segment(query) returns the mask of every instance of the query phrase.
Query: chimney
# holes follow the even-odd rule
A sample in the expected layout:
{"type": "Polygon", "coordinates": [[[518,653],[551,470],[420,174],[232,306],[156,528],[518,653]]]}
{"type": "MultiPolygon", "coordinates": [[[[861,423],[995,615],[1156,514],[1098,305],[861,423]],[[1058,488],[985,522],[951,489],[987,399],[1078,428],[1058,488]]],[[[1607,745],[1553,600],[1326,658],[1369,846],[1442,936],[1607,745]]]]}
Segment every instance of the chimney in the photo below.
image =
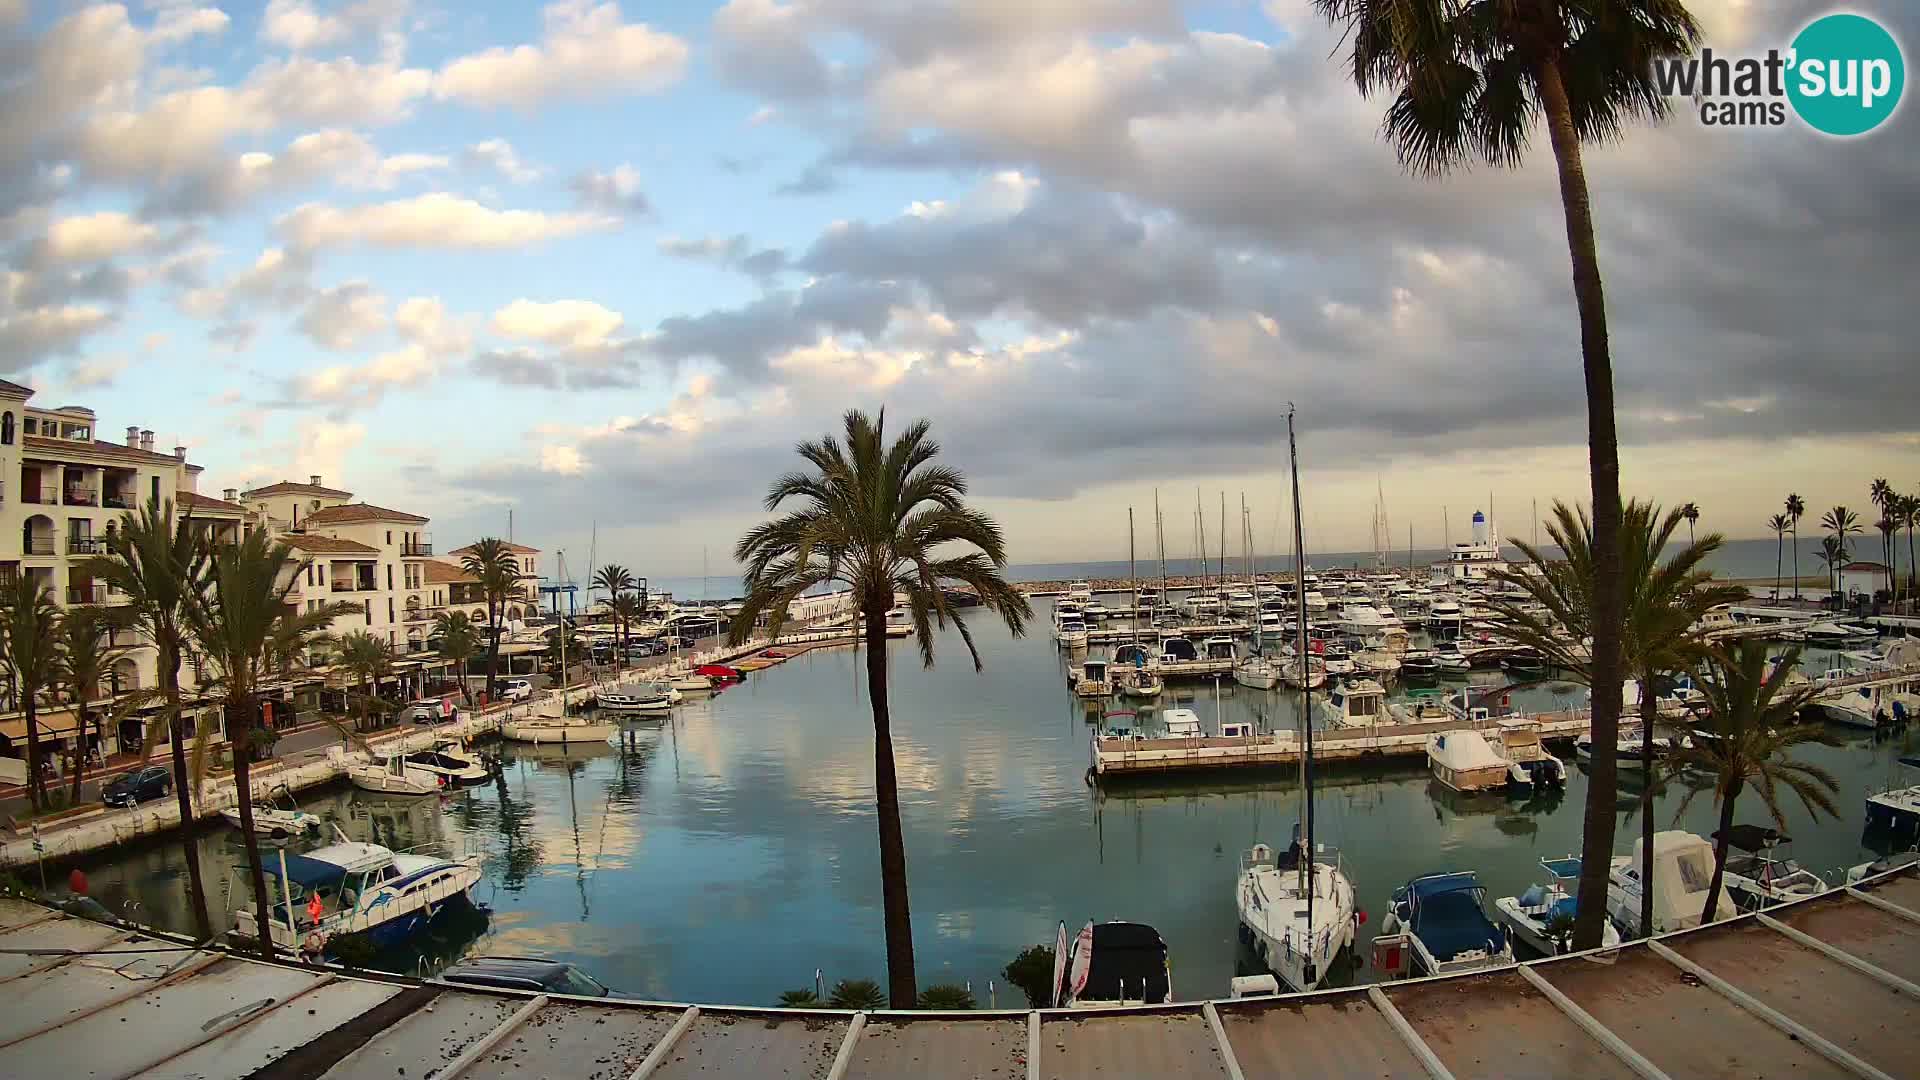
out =
{"type": "Polygon", "coordinates": [[[237,501],[237,488],[228,488],[223,490],[223,497],[224,501],[231,502],[237,501]]]}
{"type": "Polygon", "coordinates": [[[310,474],[310,485],[316,487],[322,486],[322,474],[310,474]]]}
{"type": "Polygon", "coordinates": [[[173,453],[176,460],[182,462],[186,461],[187,447],[183,445],[176,445],[173,449],[173,453]]]}
{"type": "Polygon", "coordinates": [[[134,425],[129,425],[126,429],[125,443],[128,448],[138,448],[139,444],[139,435],[140,429],[134,425]]]}
{"type": "Polygon", "coordinates": [[[147,452],[153,452],[154,446],[154,432],[150,429],[142,429],[140,432],[140,449],[147,452]]]}

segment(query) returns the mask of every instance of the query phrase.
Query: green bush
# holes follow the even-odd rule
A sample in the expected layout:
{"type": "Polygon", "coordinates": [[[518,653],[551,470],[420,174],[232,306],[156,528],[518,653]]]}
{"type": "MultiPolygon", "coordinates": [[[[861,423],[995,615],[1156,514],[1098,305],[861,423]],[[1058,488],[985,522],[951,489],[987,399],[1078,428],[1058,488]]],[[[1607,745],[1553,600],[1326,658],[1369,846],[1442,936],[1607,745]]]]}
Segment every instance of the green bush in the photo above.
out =
{"type": "Polygon", "coordinates": [[[888,1002],[887,995],[876,981],[866,979],[840,980],[833,988],[828,1003],[832,1008],[862,1010],[884,1008],[888,1002]]]}
{"type": "Polygon", "coordinates": [[[782,993],[778,1003],[779,1007],[799,1009],[816,1009],[825,1007],[811,988],[794,989],[782,993]]]}
{"type": "Polygon", "coordinates": [[[977,1007],[974,997],[964,985],[948,984],[936,984],[925,989],[918,995],[918,1005],[921,1009],[938,1010],[971,1010],[977,1007]]]}
{"type": "Polygon", "coordinates": [[[1041,943],[1023,951],[1003,969],[1003,975],[1010,984],[1019,988],[1025,994],[1030,1008],[1052,1008],[1053,976],[1055,957],[1053,947],[1041,943]]]}

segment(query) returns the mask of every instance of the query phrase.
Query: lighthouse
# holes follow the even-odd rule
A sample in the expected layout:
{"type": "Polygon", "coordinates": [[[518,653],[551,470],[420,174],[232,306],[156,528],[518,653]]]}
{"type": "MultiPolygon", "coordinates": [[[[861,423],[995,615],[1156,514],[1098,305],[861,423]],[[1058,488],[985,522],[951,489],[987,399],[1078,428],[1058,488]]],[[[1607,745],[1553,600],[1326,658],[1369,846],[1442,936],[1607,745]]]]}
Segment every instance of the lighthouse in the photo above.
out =
{"type": "Polygon", "coordinates": [[[1472,541],[1475,546],[1486,546],[1489,541],[1489,524],[1483,512],[1476,510],[1472,517],[1472,541]]]}

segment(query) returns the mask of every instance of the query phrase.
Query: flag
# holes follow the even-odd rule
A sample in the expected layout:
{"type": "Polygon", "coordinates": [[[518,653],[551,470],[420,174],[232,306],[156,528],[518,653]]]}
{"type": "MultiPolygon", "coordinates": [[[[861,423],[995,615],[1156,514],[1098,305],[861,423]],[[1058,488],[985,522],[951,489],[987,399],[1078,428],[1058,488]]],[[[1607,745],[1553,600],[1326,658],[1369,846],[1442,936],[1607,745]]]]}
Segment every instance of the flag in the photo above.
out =
{"type": "Polygon", "coordinates": [[[1068,941],[1065,924],[1062,920],[1058,926],[1056,943],[1054,949],[1054,964],[1048,1006],[1059,1007],[1067,961],[1068,941]]]}

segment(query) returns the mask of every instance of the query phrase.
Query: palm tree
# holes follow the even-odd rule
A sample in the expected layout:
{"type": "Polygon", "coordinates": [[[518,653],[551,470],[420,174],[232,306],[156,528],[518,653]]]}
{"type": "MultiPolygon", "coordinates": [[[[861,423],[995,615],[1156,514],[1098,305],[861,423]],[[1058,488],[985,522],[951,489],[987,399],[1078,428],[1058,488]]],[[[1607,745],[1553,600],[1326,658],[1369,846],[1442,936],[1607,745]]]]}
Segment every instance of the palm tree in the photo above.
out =
{"type": "Polygon", "coordinates": [[[1767,526],[1776,533],[1776,584],[1772,599],[1776,602],[1780,599],[1780,583],[1784,553],[1784,537],[1791,524],[1789,519],[1784,513],[1777,513],[1768,518],[1767,526]]]}
{"type": "Polygon", "coordinates": [[[638,592],[621,592],[613,596],[609,602],[609,607],[620,629],[621,646],[619,653],[624,655],[631,642],[631,629],[634,624],[642,619],[644,601],[638,592]]]}
{"type": "MultiPolygon", "coordinates": [[[[1888,480],[1884,478],[1876,478],[1870,482],[1870,501],[1876,508],[1880,510],[1883,517],[1887,516],[1892,506],[1894,500],[1899,496],[1888,480]]],[[[1883,559],[1887,551],[1883,546],[1883,559]]]]}
{"type": "Polygon", "coordinates": [[[435,619],[434,634],[439,640],[438,654],[454,664],[459,674],[464,698],[468,706],[472,708],[472,696],[467,674],[471,658],[479,652],[478,631],[465,611],[441,612],[435,619]]]}
{"type": "Polygon", "coordinates": [[[1831,592],[1839,592],[1838,571],[1850,557],[1847,541],[1849,536],[1860,532],[1859,520],[1856,514],[1843,505],[1836,505],[1823,516],[1820,526],[1838,542],[1835,547],[1827,549],[1828,553],[1837,555],[1837,561],[1829,560],[1829,570],[1833,577],[1831,592]]]}
{"type": "Polygon", "coordinates": [[[1882,553],[1882,562],[1889,567],[1890,584],[1898,577],[1893,572],[1896,565],[1891,535],[1898,528],[1893,511],[1899,496],[1889,481],[1884,478],[1876,478],[1870,482],[1870,501],[1880,512],[1879,520],[1874,525],[1881,532],[1883,540],[1882,553]]]}
{"type": "MultiPolygon", "coordinates": [[[[183,823],[193,821],[192,795],[196,788],[187,761],[180,670],[187,648],[186,606],[206,589],[207,552],[190,511],[175,517],[173,503],[149,500],[138,512],[127,512],[106,535],[107,554],[86,560],[85,573],[125,598],[114,610],[115,616],[155,646],[158,686],[165,705],[154,721],[166,724],[178,810],[183,823]]],[[[194,831],[183,828],[180,834],[198,940],[209,941],[213,933],[194,831]]],[[[141,755],[156,741],[158,730],[148,732],[141,755]]],[[[202,734],[197,757],[207,743],[202,734]]]]}
{"type": "Polygon", "coordinates": [[[246,852],[262,955],[272,957],[271,913],[253,820],[250,768],[256,745],[254,724],[259,708],[256,693],[260,680],[284,658],[297,653],[338,617],[359,612],[359,606],[343,602],[325,604],[303,613],[289,599],[308,563],[297,559],[288,544],[269,540],[264,529],[209,554],[207,592],[191,596],[186,606],[187,624],[215,674],[209,685],[220,693],[232,757],[241,836],[246,852]]]}
{"type": "Polygon", "coordinates": [[[1907,595],[1910,602],[1913,596],[1916,571],[1920,571],[1920,562],[1916,562],[1915,553],[1915,529],[1920,526],[1920,495],[1906,495],[1900,499],[1900,517],[1907,531],[1907,537],[1909,544],[1909,566],[1907,595]]]}
{"type": "Polygon", "coordinates": [[[1689,530],[1689,543],[1692,544],[1694,539],[1694,529],[1701,514],[1700,510],[1696,503],[1688,502],[1680,508],[1679,513],[1686,520],[1689,530]]]}
{"type": "MultiPolygon", "coordinates": [[[[1608,760],[1594,770],[1585,812],[1583,852],[1602,874],[1613,845],[1615,776],[1612,760],[1621,708],[1623,585],[1621,578],[1621,498],[1613,384],[1604,296],[1581,144],[1615,141],[1631,120],[1662,118],[1668,103],[1653,79],[1652,58],[1690,52],[1700,33],[1681,0],[1616,0],[1599,10],[1586,0],[1537,0],[1533,3],[1462,3],[1450,0],[1313,0],[1317,11],[1350,31],[1352,75],[1360,92],[1394,91],[1383,128],[1404,167],[1433,177],[1480,159],[1493,166],[1520,166],[1536,119],[1544,117],[1557,170],[1580,329],[1586,395],[1593,527],[1593,740],[1608,760]]],[[[1601,897],[1591,896],[1578,941],[1581,948],[1599,945],[1601,897]]]]}
{"type": "MultiPolygon", "coordinates": [[[[1662,514],[1655,505],[1634,500],[1623,507],[1623,581],[1627,590],[1622,652],[1626,671],[1638,682],[1644,776],[1653,776],[1653,733],[1656,720],[1658,685],[1663,673],[1682,669],[1694,661],[1705,643],[1695,626],[1711,607],[1744,598],[1745,589],[1717,584],[1702,563],[1725,542],[1717,532],[1691,542],[1663,562],[1662,557],[1686,512],[1685,506],[1662,514]]],[[[1548,536],[1565,554],[1565,559],[1550,559],[1529,543],[1517,543],[1528,562],[1524,568],[1496,575],[1529,593],[1529,605],[1494,604],[1506,620],[1505,635],[1536,649],[1591,687],[1593,670],[1581,643],[1592,623],[1592,527],[1586,515],[1556,501],[1548,536]],[[1535,614],[1534,604],[1544,607],[1546,615],[1535,614]]],[[[1644,845],[1652,845],[1652,784],[1643,787],[1641,814],[1644,845]]],[[[1642,892],[1641,935],[1651,934],[1653,891],[1648,887],[1642,892]]],[[[1604,919],[1606,866],[1600,868],[1596,909],[1604,919]]],[[[1589,911],[1584,895],[1577,911],[1589,911]]]]}
{"type": "Polygon", "coordinates": [[[845,442],[832,435],[796,447],[811,469],[785,474],[772,484],[764,504],[770,513],[791,499],[802,505],[747,532],[736,545],[735,558],[746,567],[744,607],[730,624],[730,642],[743,642],[766,614],[771,635],[778,636],[792,602],[816,586],[836,581],[848,585],[864,618],[868,692],[875,728],[875,780],[890,1001],[895,1008],[913,1008],[916,990],[905,854],[890,726],[885,616],[897,594],[905,594],[923,666],[933,665],[934,626],[953,621],[978,670],[982,666],[970,632],[942,590],[947,582],[965,585],[1019,637],[1032,613],[1026,599],[1000,576],[1006,560],[1002,531],[992,519],[964,504],[967,482],[957,470],[934,463],[940,447],[928,437],[929,423],[917,420],[890,446],[884,436],[885,411],[871,418],[855,409],[844,416],[845,442]]]}
{"type": "Polygon", "coordinates": [[[1889,581],[1890,589],[1897,589],[1897,548],[1894,541],[1899,525],[1889,513],[1884,512],[1874,527],[1882,534],[1883,552],[1889,572],[1889,581]]]}
{"type": "MultiPolygon", "coordinates": [[[[110,648],[107,641],[114,624],[111,609],[83,606],[65,611],[57,625],[58,666],[55,683],[75,712],[76,743],[83,747],[90,729],[96,742],[103,744],[106,727],[117,727],[129,715],[152,701],[152,690],[130,689],[116,696],[102,713],[91,708],[124,651],[110,648]]],[[[69,806],[79,803],[84,755],[76,759],[69,806]]]]}
{"type": "Polygon", "coordinates": [[[506,542],[497,538],[487,537],[474,542],[462,557],[462,569],[478,583],[484,598],[488,614],[488,666],[486,692],[488,703],[494,701],[497,695],[497,667],[504,606],[516,583],[519,568],[506,542]]]}
{"type": "Polygon", "coordinates": [[[17,706],[22,711],[28,742],[28,785],[31,804],[36,814],[47,806],[37,715],[39,696],[56,685],[59,669],[57,614],[47,587],[34,575],[18,571],[0,580],[0,653],[12,674],[17,706]]]}
{"type": "Polygon", "coordinates": [[[386,642],[365,631],[358,630],[349,633],[335,643],[335,662],[355,678],[359,698],[355,730],[364,732],[370,725],[370,712],[376,700],[378,680],[392,670],[392,653],[386,642]]]}
{"type": "Polygon", "coordinates": [[[634,587],[634,578],[628,569],[618,564],[608,564],[600,568],[593,577],[590,588],[607,591],[609,608],[614,618],[617,635],[621,638],[622,649],[617,652],[615,659],[616,672],[620,668],[623,658],[625,639],[624,631],[625,619],[621,612],[612,610],[615,600],[634,587]]]}
{"type": "Polygon", "coordinates": [[[1816,559],[1828,570],[1830,596],[1837,589],[1837,580],[1840,569],[1849,560],[1849,555],[1845,547],[1835,535],[1822,536],[1821,550],[1816,553],[1816,559]]]}
{"type": "MultiPolygon", "coordinates": [[[[1692,723],[1696,736],[1670,754],[1668,770],[1697,769],[1712,780],[1711,788],[1720,805],[1720,822],[1715,837],[1715,867],[1702,913],[1707,922],[1717,909],[1736,801],[1749,785],[1759,793],[1776,826],[1784,832],[1787,826],[1778,800],[1783,787],[1797,795],[1811,815],[1839,816],[1830,796],[1839,789],[1835,778],[1822,767],[1785,756],[1792,747],[1812,743],[1837,747],[1841,742],[1822,725],[1799,722],[1796,715],[1816,691],[1810,684],[1788,689],[1788,678],[1799,662],[1799,649],[1792,650],[1769,670],[1768,647],[1760,641],[1744,640],[1710,649],[1706,657],[1707,678],[1700,681],[1706,696],[1704,710],[1692,723]]],[[[1690,787],[1676,810],[1676,821],[1701,790],[1690,787]]]]}
{"type": "Polygon", "coordinates": [[[1794,597],[1797,601],[1800,597],[1800,580],[1797,567],[1798,553],[1797,524],[1806,511],[1806,503],[1797,493],[1791,493],[1785,498],[1784,509],[1790,520],[1790,527],[1795,547],[1793,562],[1795,584],[1794,597]]]}

